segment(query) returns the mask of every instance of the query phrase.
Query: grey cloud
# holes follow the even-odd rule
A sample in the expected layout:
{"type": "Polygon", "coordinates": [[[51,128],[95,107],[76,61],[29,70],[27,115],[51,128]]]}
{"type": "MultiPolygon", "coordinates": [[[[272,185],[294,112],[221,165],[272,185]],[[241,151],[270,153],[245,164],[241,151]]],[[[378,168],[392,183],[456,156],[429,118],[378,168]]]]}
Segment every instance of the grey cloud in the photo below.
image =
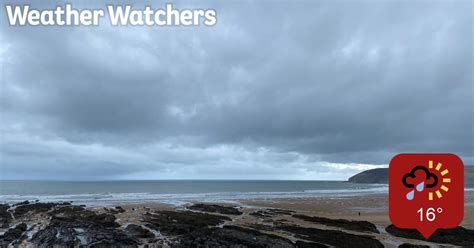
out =
{"type": "Polygon", "coordinates": [[[249,165],[252,176],[259,177],[274,173],[275,178],[296,170],[291,164],[303,157],[302,170],[330,171],[341,178],[349,174],[323,165],[327,163],[386,164],[394,154],[401,152],[457,152],[466,163],[474,163],[472,44],[472,2],[441,3],[410,2],[337,2],[260,3],[222,3],[208,2],[199,5],[214,7],[218,13],[218,24],[211,28],[143,28],[133,27],[63,28],[14,28],[1,24],[1,65],[2,69],[0,103],[2,117],[1,132],[9,137],[2,140],[1,159],[5,171],[37,175],[42,170],[49,171],[48,166],[35,165],[40,170],[34,171],[31,164],[48,164],[56,158],[64,158],[55,167],[64,169],[62,175],[74,170],[85,178],[93,172],[101,177],[112,174],[124,177],[152,171],[179,177],[193,170],[197,174],[226,177],[249,165]],[[139,154],[141,159],[133,157],[125,162],[113,158],[116,154],[89,155],[74,151],[63,154],[64,146],[93,146],[97,144],[129,154],[139,154]],[[63,145],[49,149],[45,144],[52,141],[61,141],[63,145]],[[214,150],[222,146],[233,147],[216,156],[214,150]],[[43,161],[34,150],[25,149],[31,146],[42,151],[43,161]],[[34,142],[22,136],[38,138],[44,142],[34,142]],[[90,164],[77,171],[73,165],[90,164]],[[258,149],[269,149],[259,157],[258,149]],[[241,154],[250,154],[247,161],[241,154]]]}

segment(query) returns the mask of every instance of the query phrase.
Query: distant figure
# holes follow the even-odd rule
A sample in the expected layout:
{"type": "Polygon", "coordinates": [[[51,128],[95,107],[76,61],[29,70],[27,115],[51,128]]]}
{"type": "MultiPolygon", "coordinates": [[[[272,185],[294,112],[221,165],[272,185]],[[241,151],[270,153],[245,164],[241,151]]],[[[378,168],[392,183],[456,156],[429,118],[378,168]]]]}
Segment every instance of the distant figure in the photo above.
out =
{"type": "Polygon", "coordinates": [[[361,214],[362,213],[358,212],[358,216],[361,216],[361,214]]]}

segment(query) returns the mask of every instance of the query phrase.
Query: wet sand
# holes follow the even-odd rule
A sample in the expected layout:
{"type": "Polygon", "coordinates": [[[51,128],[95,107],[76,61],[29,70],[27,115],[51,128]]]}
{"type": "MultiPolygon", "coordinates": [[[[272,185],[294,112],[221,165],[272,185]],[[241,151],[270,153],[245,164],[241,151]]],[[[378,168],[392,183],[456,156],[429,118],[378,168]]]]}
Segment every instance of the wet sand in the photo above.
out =
{"type": "MultiPolygon", "coordinates": [[[[355,197],[344,197],[328,199],[323,198],[289,199],[278,199],[264,200],[266,199],[241,201],[242,204],[257,207],[271,207],[295,210],[304,214],[321,216],[331,218],[339,218],[353,220],[364,220],[369,221],[377,225],[386,226],[390,224],[388,213],[388,197],[385,193],[378,195],[374,195],[355,197]]],[[[474,228],[474,191],[469,191],[465,193],[465,209],[464,218],[461,226],[472,229],[474,228]]]]}

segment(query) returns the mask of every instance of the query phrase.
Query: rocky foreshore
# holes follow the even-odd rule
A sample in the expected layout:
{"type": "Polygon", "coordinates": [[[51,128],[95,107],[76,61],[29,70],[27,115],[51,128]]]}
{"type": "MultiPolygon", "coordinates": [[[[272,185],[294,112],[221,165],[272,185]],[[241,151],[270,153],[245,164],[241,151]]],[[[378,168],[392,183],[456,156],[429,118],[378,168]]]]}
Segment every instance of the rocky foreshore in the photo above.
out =
{"type": "Polygon", "coordinates": [[[176,208],[149,207],[145,206],[102,208],[93,208],[67,203],[23,202],[11,205],[0,204],[0,247],[368,247],[398,246],[403,247],[426,247],[431,244],[455,245],[473,248],[474,240],[474,231],[460,227],[449,230],[440,230],[431,237],[429,242],[425,241],[413,230],[401,230],[392,226],[378,227],[372,223],[365,221],[334,219],[306,215],[290,210],[269,208],[259,209],[225,205],[207,204],[202,203],[176,208]]]}

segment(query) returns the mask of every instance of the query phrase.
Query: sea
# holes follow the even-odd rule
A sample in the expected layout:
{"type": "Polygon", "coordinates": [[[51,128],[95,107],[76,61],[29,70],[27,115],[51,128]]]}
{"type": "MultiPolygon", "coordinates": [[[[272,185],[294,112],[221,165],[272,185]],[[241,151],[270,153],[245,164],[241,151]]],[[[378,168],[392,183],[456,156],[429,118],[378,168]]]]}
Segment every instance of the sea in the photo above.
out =
{"type": "MultiPolygon", "coordinates": [[[[355,184],[344,181],[294,181],[272,180],[157,180],[135,181],[128,180],[124,181],[0,181],[0,203],[12,203],[24,201],[58,202],[71,201],[76,204],[84,204],[90,206],[103,206],[127,203],[162,203],[180,205],[195,201],[210,202],[224,202],[235,203],[241,200],[257,199],[268,200],[282,198],[335,198],[381,194],[388,194],[388,184],[355,184]]],[[[465,190],[473,192],[473,185],[465,190]]]]}
{"type": "Polygon", "coordinates": [[[128,180],[122,181],[13,181],[0,181],[0,203],[14,203],[23,201],[58,202],[71,201],[76,204],[84,204],[90,206],[103,206],[127,203],[145,203],[149,202],[179,205],[197,201],[210,202],[237,202],[241,200],[258,199],[299,198],[333,198],[377,194],[387,194],[388,186],[384,184],[355,184],[344,181],[293,181],[271,180],[147,180],[134,181],[128,180]]]}

